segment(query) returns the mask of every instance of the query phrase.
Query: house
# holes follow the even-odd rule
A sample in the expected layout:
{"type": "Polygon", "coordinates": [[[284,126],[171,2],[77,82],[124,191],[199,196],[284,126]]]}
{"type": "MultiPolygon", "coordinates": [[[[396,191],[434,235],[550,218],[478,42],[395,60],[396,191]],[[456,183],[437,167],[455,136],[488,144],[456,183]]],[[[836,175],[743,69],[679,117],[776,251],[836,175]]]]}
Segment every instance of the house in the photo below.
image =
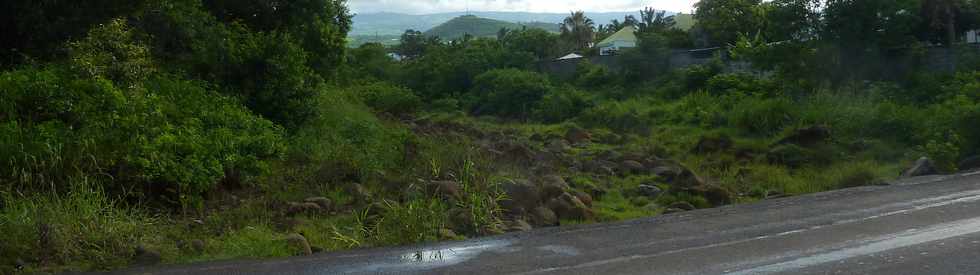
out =
{"type": "Polygon", "coordinates": [[[965,37],[966,43],[971,44],[976,44],[980,43],[980,30],[972,30],[965,33],[965,37]]]}
{"type": "Polygon", "coordinates": [[[638,40],[635,34],[637,30],[634,26],[627,26],[595,45],[599,48],[599,53],[604,56],[609,55],[614,55],[623,49],[628,48],[637,48],[638,40]]]}

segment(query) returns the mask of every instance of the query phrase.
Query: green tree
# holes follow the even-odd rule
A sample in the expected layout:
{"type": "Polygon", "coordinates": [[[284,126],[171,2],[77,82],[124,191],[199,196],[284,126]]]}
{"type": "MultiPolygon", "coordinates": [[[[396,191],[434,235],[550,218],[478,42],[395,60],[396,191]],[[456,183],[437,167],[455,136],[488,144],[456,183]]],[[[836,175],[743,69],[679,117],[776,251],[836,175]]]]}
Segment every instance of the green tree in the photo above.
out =
{"type": "Polygon", "coordinates": [[[512,51],[527,52],[533,54],[537,59],[542,60],[553,58],[559,54],[555,46],[559,43],[559,36],[543,29],[531,28],[525,28],[521,30],[508,30],[499,40],[508,50],[512,51]]]}
{"type": "Polygon", "coordinates": [[[331,78],[343,61],[345,54],[347,35],[351,28],[352,17],[346,6],[346,0],[293,0],[289,1],[271,0],[206,0],[203,5],[219,20],[228,23],[243,23],[251,30],[264,32],[275,31],[290,34],[309,55],[307,59],[312,68],[326,78],[331,78]]]}
{"type": "Polygon", "coordinates": [[[29,59],[35,59],[43,61],[53,60],[65,55],[61,48],[66,41],[84,38],[91,27],[108,22],[112,18],[123,17],[141,9],[149,1],[143,0],[96,0],[86,1],[64,0],[6,0],[0,2],[0,51],[0,68],[21,63],[29,59]]]}
{"type": "Polygon", "coordinates": [[[696,12],[694,17],[697,22],[698,29],[703,30],[708,36],[712,45],[726,45],[735,42],[740,34],[753,34],[762,30],[764,22],[761,12],[760,6],[761,0],[702,0],[695,4],[696,12]]]}
{"type": "Polygon", "coordinates": [[[577,11],[572,13],[564,19],[560,27],[561,33],[561,37],[572,45],[574,50],[583,50],[589,48],[595,39],[595,24],[593,20],[585,16],[584,11],[577,11]]]}

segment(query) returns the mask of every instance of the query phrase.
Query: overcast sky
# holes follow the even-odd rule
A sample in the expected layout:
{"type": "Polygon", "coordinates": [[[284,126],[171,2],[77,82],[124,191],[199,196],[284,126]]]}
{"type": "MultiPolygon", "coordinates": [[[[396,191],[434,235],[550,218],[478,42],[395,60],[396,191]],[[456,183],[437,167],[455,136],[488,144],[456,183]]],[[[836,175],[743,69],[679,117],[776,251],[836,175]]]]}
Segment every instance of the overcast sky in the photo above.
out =
{"type": "Polygon", "coordinates": [[[693,3],[698,0],[468,0],[348,0],[351,8],[355,13],[391,12],[419,14],[464,11],[468,9],[475,11],[517,11],[540,12],[556,12],[563,13],[575,10],[581,10],[595,12],[618,11],[635,11],[647,6],[662,10],[691,13],[693,3]]]}

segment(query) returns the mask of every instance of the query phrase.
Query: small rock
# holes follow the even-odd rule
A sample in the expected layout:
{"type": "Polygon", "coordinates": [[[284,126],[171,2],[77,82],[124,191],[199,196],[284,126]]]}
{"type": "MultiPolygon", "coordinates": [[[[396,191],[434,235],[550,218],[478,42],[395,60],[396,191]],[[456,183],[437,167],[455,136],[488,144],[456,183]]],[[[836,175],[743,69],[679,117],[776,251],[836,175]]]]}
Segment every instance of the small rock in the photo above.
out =
{"type": "Polygon", "coordinates": [[[190,241],[190,248],[195,252],[200,253],[204,252],[205,248],[205,244],[203,240],[199,239],[195,239],[190,241]]]}
{"type": "Polygon", "coordinates": [[[633,160],[624,160],[620,165],[620,170],[621,170],[623,174],[636,174],[641,172],[646,169],[645,168],[643,164],[637,161],[633,160]]]}
{"type": "Polygon", "coordinates": [[[587,193],[580,190],[576,190],[572,193],[574,193],[574,195],[588,207],[592,207],[593,203],[593,199],[592,196],[587,193]]]}
{"type": "Polygon", "coordinates": [[[521,219],[505,222],[505,229],[503,229],[507,232],[520,232],[529,231],[533,229],[531,225],[525,221],[521,219]]]}
{"type": "Polygon", "coordinates": [[[918,159],[913,166],[902,173],[902,177],[916,177],[921,176],[934,175],[939,174],[933,163],[928,157],[923,157],[918,159]]]}
{"type": "Polygon", "coordinates": [[[525,180],[509,180],[504,182],[501,186],[506,196],[505,200],[501,201],[500,206],[510,214],[521,215],[528,210],[533,208],[539,204],[540,192],[538,188],[525,180]]]}
{"type": "Polygon", "coordinates": [[[726,135],[710,136],[706,135],[702,136],[696,145],[691,151],[694,153],[704,154],[705,153],[712,153],[724,151],[729,149],[733,147],[734,143],[731,138],[726,135]]]}
{"type": "Polygon", "coordinates": [[[290,216],[304,213],[313,213],[321,210],[320,206],[315,203],[303,202],[305,203],[289,203],[286,214],[290,216]]]}
{"type": "Polygon", "coordinates": [[[445,240],[457,240],[462,239],[453,230],[445,228],[439,229],[439,233],[440,239],[445,240]]]}
{"type": "Polygon", "coordinates": [[[305,199],[304,202],[317,204],[321,209],[321,210],[325,210],[328,211],[333,208],[332,201],[329,199],[325,197],[311,197],[305,199]]]}
{"type": "Polygon", "coordinates": [[[453,181],[434,181],[430,183],[430,188],[433,189],[433,192],[446,199],[456,199],[461,198],[460,185],[453,181]]]}
{"type": "Polygon", "coordinates": [[[299,255],[312,255],[313,253],[312,249],[308,241],[302,234],[293,233],[286,236],[284,240],[286,241],[288,246],[295,251],[299,255]]]}
{"type": "Polygon", "coordinates": [[[582,220],[586,220],[592,218],[592,212],[583,202],[576,197],[567,193],[565,193],[560,196],[549,201],[547,207],[554,211],[557,216],[561,219],[582,220]]]}
{"type": "Polygon", "coordinates": [[[313,254],[315,254],[322,253],[326,251],[324,248],[316,246],[311,246],[311,250],[313,254]]]}
{"type": "Polygon", "coordinates": [[[450,221],[455,232],[473,232],[477,229],[474,225],[474,217],[472,212],[465,209],[459,208],[453,208],[449,212],[450,221]]]}
{"type": "Polygon", "coordinates": [[[558,224],[558,218],[554,211],[548,208],[544,207],[537,207],[532,209],[531,213],[532,222],[537,226],[554,226],[558,224]]]}
{"type": "Polygon", "coordinates": [[[570,188],[566,181],[560,176],[556,175],[548,175],[541,178],[541,196],[540,201],[546,201],[559,196],[569,190],[570,188]]]}
{"type": "Polygon", "coordinates": [[[203,220],[199,219],[194,219],[191,221],[195,224],[199,225],[203,225],[206,223],[203,220]]]}
{"type": "Polygon", "coordinates": [[[133,261],[136,265],[147,266],[151,265],[155,265],[161,262],[162,258],[161,254],[157,251],[151,250],[142,245],[138,245],[135,250],[133,261]]]}
{"type": "Polygon", "coordinates": [[[550,142],[547,146],[548,151],[559,154],[567,151],[571,149],[570,145],[564,140],[559,140],[561,139],[557,140],[554,140],[550,142]]]}
{"type": "Polygon", "coordinates": [[[365,187],[360,184],[354,183],[350,188],[349,193],[354,197],[353,204],[358,205],[363,205],[367,204],[371,202],[371,195],[365,187]]]}
{"type": "Polygon", "coordinates": [[[641,184],[637,189],[637,192],[639,195],[647,197],[651,199],[655,199],[659,197],[663,192],[660,188],[654,185],[641,184]]]}
{"type": "Polygon", "coordinates": [[[678,201],[673,203],[668,206],[668,209],[673,208],[675,208],[680,209],[684,211],[689,211],[697,209],[694,205],[689,202],[685,201],[678,201]]]}
{"type": "Polygon", "coordinates": [[[961,171],[969,171],[973,170],[980,169],[980,155],[976,156],[969,157],[963,160],[958,163],[958,169],[961,171]]]}
{"type": "Polygon", "coordinates": [[[577,127],[573,127],[566,132],[565,138],[569,143],[574,144],[579,144],[591,141],[592,135],[587,131],[583,129],[577,127]]]}

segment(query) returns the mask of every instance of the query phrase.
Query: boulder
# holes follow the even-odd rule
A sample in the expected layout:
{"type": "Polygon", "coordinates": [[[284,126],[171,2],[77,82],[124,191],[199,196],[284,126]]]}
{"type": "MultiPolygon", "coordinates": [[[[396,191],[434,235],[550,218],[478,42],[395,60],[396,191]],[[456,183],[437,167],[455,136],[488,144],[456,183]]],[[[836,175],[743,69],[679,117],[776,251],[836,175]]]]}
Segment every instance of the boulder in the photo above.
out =
{"type": "Polygon", "coordinates": [[[576,190],[572,193],[588,207],[592,207],[593,203],[593,199],[592,196],[585,192],[580,190],[576,190]]]}
{"type": "Polygon", "coordinates": [[[462,238],[456,233],[453,230],[445,228],[439,229],[439,233],[440,239],[445,240],[458,240],[462,238]]]}
{"type": "Polygon", "coordinates": [[[460,185],[456,182],[452,181],[434,181],[429,183],[429,188],[432,193],[446,199],[456,199],[461,198],[461,189],[460,185]]]}
{"type": "Polygon", "coordinates": [[[831,130],[825,126],[818,125],[806,128],[798,129],[786,137],[775,143],[778,145],[793,144],[806,147],[812,146],[827,141],[831,136],[831,130]]]}
{"type": "Polygon", "coordinates": [[[969,157],[963,160],[958,163],[958,169],[961,171],[970,171],[980,169],[980,155],[975,156],[969,157]]]}
{"type": "Polygon", "coordinates": [[[365,205],[371,203],[372,199],[370,198],[372,197],[370,193],[363,185],[355,183],[349,189],[349,193],[354,197],[353,204],[356,205],[365,205]]]}
{"type": "Polygon", "coordinates": [[[317,204],[320,208],[321,210],[328,211],[333,208],[332,207],[333,205],[331,200],[325,197],[312,197],[304,199],[304,202],[317,204]]]}
{"type": "Polygon", "coordinates": [[[308,241],[302,234],[293,233],[288,235],[283,239],[292,250],[293,250],[295,255],[312,255],[313,253],[312,249],[308,241]]]}
{"type": "Polygon", "coordinates": [[[614,170],[613,168],[617,166],[616,164],[608,161],[600,160],[595,160],[591,161],[588,161],[583,164],[581,170],[585,172],[592,173],[600,175],[614,175],[614,170]]]}
{"type": "Polygon", "coordinates": [[[506,199],[500,202],[502,208],[511,214],[517,215],[521,215],[528,210],[533,209],[539,204],[540,194],[539,188],[524,180],[509,180],[504,182],[501,187],[506,196],[506,199]]]}
{"type": "Polygon", "coordinates": [[[134,251],[133,263],[142,266],[155,265],[161,262],[162,258],[160,252],[150,249],[142,245],[138,245],[134,251]]]}
{"type": "Polygon", "coordinates": [[[552,174],[542,177],[540,181],[540,186],[541,194],[540,201],[547,201],[553,198],[557,197],[571,189],[567,183],[561,176],[552,174]]]}
{"type": "Polygon", "coordinates": [[[655,199],[659,197],[663,192],[663,190],[656,186],[655,185],[641,184],[637,189],[637,194],[647,197],[651,199],[655,199]]]}
{"type": "Polygon", "coordinates": [[[206,247],[204,241],[200,239],[195,239],[190,241],[190,247],[194,252],[199,253],[203,253],[206,247]]]}
{"type": "Polygon", "coordinates": [[[673,208],[680,209],[684,211],[689,211],[697,209],[694,205],[689,202],[685,201],[678,201],[671,204],[667,207],[668,209],[673,208]]]}
{"type": "Polygon", "coordinates": [[[553,153],[560,154],[566,152],[571,149],[571,148],[567,141],[559,139],[558,139],[550,141],[547,146],[547,150],[553,153]]]}
{"type": "Polygon", "coordinates": [[[530,214],[531,220],[536,226],[554,226],[558,224],[558,218],[554,211],[548,208],[544,207],[537,207],[532,209],[530,214]]]}
{"type": "Polygon", "coordinates": [[[461,208],[453,208],[449,212],[450,221],[452,225],[452,229],[456,232],[463,232],[463,233],[476,231],[476,228],[474,226],[474,217],[471,211],[461,208]]]}
{"type": "Polygon", "coordinates": [[[705,135],[700,138],[698,142],[695,146],[691,151],[694,153],[702,154],[719,152],[731,149],[733,147],[734,143],[731,138],[726,135],[705,135]]]}
{"type": "Polygon", "coordinates": [[[565,193],[560,196],[549,201],[547,205],[548,208],[555,212],[559,219],[582,220],[591,219],[593,214],[591,210],[580,200],[576,197],[567,193],[565,193]]]}
{"type": "Polygon", "coordinates": [[[579,144],[591,141],[592,137],[591,133],[583,129],[577,127],[573,127],[567,131],[566,130],[565,138],[569,143],[574,144],[579,144]]]}
{"type": "Polygon", "coordinates": [[[504,224],[504,232],[520,232],[529,231],[533,229],[531,225],[527,222],[521,219],[516,219],[518,220],[506,221],[504,224]]]}
{"type": "Polygon", "coordinates": [[[637,161],[633,160],[625,160],[619,165],[621,173],[626,174],[637,174],[642,172],[646,169],[643,164],[637,161]]]}
{"type": "Polygon", "coordinates": [[[306,202],[302,203],[288,203],[286,214],[289,216],[300,214],[304,214],[315,213],[321,210],[321,208],[318,204],[310,202],[306,202]]]}
{"type": "Polygon", "coordinates": [[[903,172],[901,176],[904,177],[914,177],[932,175],[940,174],[939,173],[932,161],[928,157],[923,157],[918,159],[913,166],[903,172]]]}

